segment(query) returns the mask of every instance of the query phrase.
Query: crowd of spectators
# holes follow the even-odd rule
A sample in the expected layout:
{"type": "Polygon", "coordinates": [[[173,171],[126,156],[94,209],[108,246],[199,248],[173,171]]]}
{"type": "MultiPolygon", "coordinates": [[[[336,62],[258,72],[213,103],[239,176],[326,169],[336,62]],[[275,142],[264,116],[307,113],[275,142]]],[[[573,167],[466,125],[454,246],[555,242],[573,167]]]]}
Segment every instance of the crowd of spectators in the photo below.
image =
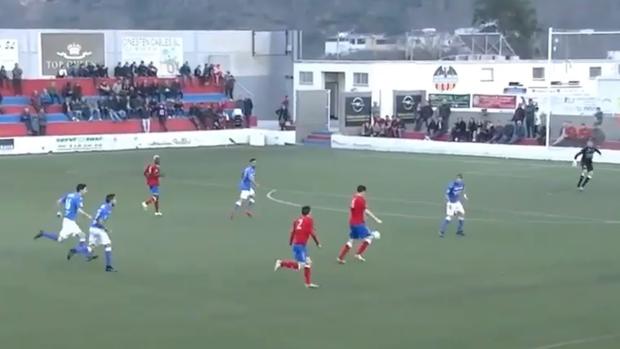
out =
{"type": "Polygon", "coordinates": [[[386,115],[385,117],[378,116],[371,118],[372,119],[363,123],[361,134],[362,136],[373,137],[380,137],[401,138],[403,132],[405,128],[404,124],[399,117],[386,115]]]}

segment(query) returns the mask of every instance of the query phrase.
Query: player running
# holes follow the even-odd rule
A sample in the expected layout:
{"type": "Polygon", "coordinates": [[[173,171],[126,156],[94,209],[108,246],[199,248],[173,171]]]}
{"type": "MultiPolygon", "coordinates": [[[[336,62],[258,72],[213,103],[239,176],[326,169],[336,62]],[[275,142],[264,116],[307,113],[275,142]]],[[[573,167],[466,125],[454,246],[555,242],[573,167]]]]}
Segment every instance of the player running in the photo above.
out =
{"type": "Polygon", "coordinates": [[[142,206],[144,210],[147,210],[150,204],[154,204],[155,212],[155,216],[162,216],[159,205],[160,201],[159,180],[163,175],[160,169],[160,155],[154,155],[153,159],[153,163],[149,164],[144,171],[144,175],[146,179],[146,183],[149,188],[151,195],[148,200],[142,202],[142,206]]]}
{"type": "Polygon", "coordinates": [[[312,262],[310,258],[307,254],[307,242],[311,236],[317,247],[321,249],[321,246],[314,230],[314,221],[310,214],[311,209],[308,205],[301,208],[301,216],[294,221],[290,236],[289,245],[292,246],[292,251],[294,260],[276,260],[274,271],[276,271],[282,268],[297,270],[303,270],[304,275],[305,285],[308,288],[318,288],[319,286],[311,282],[311,266],[312,262]]]}
{"type": "Polygon", "coordinates": [[[465,187],[462,174],[457,174],[456,179],[449,184],[445,193],[446,203],[446,219],[441,223],[439,235],[442,239],[445,235],[445,232],[453,217],[458,216],[457,236],[465,236],[464,231],[465,210],[461,202],[461,194],[466,201],[468,198],[464,191],[465,187]]]}
{"type": "Polygon", "coordinates": [[[255,203],[255,190],[258,186],[255,179],[256,171],[256,159],[253,158],[249,160],[249,165],[243,170],[240,183],[239,184],[240,194],[240,198],[235,204],[234,210],[230,213],[230,219],[232,220],[237,212],[245,206],[245,214],[249,217],[253,216],[252,208],[255,203]]]}
{"type": "Polygon", "coordinates": [[[602,155],[599,149],[595,147],[592,141],[588,141],[585,147],[583,148],[575,155],[573,165],[576,166],[577,164],[577,159],[581,156],[580,162],[582,170],[577,186],[578,190],[583,191],[587,183],[592,179],[593,173],[593,161],[594,153],[599,153],[597,154],[602,155]]]}
{"type": "Polygon", "coordinates": [[[75,192],[69,193],[61,197],[57,202],[59,210],[57,214],[58,217],[63,216],[62,227],[59,233],[45,232],[42,229],[37,235],[33,236],[35,240],[43,237],[54,241],[61,242],[71,237],[78,237],[79,239],[78,247],[86,246],[86,237],[77,223],[77,219],[79,215],[92,219],[90,215],[83,210],[83,195],[87,193],[87,188],[86,184],[77,184],[75,192]]]}
{"type": "Polygon", "coordinates": [[[358,248],[354,258],[360,261],[365,261],[363,255],[374,239],[379,239],[381,234],[377,231],[373,231],[371,232],[365,223],[365,215],[370,216],[377,223],[381,224],[383,222],[367,208],[367,204],[365,196],[366,188],[364,185],[359,185],[352,199],[350,209],[350,217],[349,221],[350,227],[349,239],[341,249],[337,260],[339,264],[344,264],[346,255],[353,246],[353,241],[358,240],[362,241],[358,248]]]}
{"type": "Polygon", "coordinates": [[[91,224],[89,232],[88,246],[82,246],[70,250],[67,259],[71,259],[73,255],[78,254],[84,255],[89,261],[92,257],[92,254],[95,248],[100,245],[104,245],[105,261],[106,266],[104,271],[109,272],[113,272],[117,271],[112,266],[112,252],[111,241],[109,237],[109,231],[104,224],[110,217],[113,209],[116,204],[116,194],[108,194],[105,199],[105,202],[101,204],[91,224]]]}

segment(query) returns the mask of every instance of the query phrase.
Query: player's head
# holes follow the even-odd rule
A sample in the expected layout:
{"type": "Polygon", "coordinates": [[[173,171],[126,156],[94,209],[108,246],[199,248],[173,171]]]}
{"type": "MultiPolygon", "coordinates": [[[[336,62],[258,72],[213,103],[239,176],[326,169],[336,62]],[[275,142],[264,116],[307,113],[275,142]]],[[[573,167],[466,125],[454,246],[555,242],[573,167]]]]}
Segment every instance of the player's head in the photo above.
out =
{"type": "Polygon", "coordinates": [[[154,155],[153,158],[153,162],[158,165],[160,164],[160,156],[158,155],[154,155]]]}
{"type": "Polygon", "coordinates": [[[586,145],[589,147],[593,147],[594,145],[593,141],[592,140],[588,140],[586,145]]]}
{"type": "Polygon", "coordinates": [[[256,160],[255,158],[251,158],[249,161],[250,166],[254,167],[252,168],[256,167],[256,160]]]}
{"type": "Polygon", "coordinates": [[[367,189],[366,186],[362,185],[358,185],[356,190],[358,194],[363,194],[365,193],[367,189]]]}
{"type": "Polygon", "coordinates": [[[87,188],[86,184],[81,183],[76,186],[76,192],[83,194],[87,192],[87,188]]]}
{"type": "Polygon", "coordinates": [[[455,181],[460,183],[461,182],[463,181],[463,175],[460,173],[456,175],[456,179],[455,181]]]}
{"type": "Polygon", "coordinates": [[[309,215],[311,211],[311,207],[309,206],[303,206],[301,209],[301,213],[303,216],[307,216],[309,215]]]}
{"type": "Polygon", "coordinates": [[[116,194],[112,193],[107,195],[106,196],[105,201],[107,202],[105,203],[111,204],[113,206],[117,205],[116,204],[116,194]]]}

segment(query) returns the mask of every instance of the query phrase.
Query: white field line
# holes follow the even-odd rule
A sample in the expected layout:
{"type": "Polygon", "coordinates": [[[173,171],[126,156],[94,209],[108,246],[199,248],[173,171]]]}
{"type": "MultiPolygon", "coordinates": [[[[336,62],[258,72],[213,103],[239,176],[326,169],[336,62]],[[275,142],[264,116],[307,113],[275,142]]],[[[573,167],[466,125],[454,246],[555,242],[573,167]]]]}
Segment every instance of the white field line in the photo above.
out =
{"type": "Polygon", "coordinates": [[[535,347],[530,349],[553,349],[562,348],[584,344],[587,344],[609,340],[617,338],[620,338],[620,334],[611,334],[609,335],[597,336],[593,337],[589,337],[556,343],[535,347]]]}

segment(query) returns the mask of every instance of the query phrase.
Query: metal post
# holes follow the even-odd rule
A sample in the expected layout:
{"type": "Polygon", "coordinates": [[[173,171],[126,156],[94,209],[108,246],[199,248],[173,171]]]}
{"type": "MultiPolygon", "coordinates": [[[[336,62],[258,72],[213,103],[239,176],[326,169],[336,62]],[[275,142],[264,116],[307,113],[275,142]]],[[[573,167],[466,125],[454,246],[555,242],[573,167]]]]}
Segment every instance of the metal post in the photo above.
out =
{"type": "Polygon", "coordinates": [[[549,26],[548,33],[548,49],[546,70],[545,77],[547,81],[547,90],[546,96],[547,100],[546,111],[546,140],[545,145],[548,149],[550,146],[551,112],[552,106],[551,97],[552,81],[551,77],[553,53],[553,28],[549,26]]]}

